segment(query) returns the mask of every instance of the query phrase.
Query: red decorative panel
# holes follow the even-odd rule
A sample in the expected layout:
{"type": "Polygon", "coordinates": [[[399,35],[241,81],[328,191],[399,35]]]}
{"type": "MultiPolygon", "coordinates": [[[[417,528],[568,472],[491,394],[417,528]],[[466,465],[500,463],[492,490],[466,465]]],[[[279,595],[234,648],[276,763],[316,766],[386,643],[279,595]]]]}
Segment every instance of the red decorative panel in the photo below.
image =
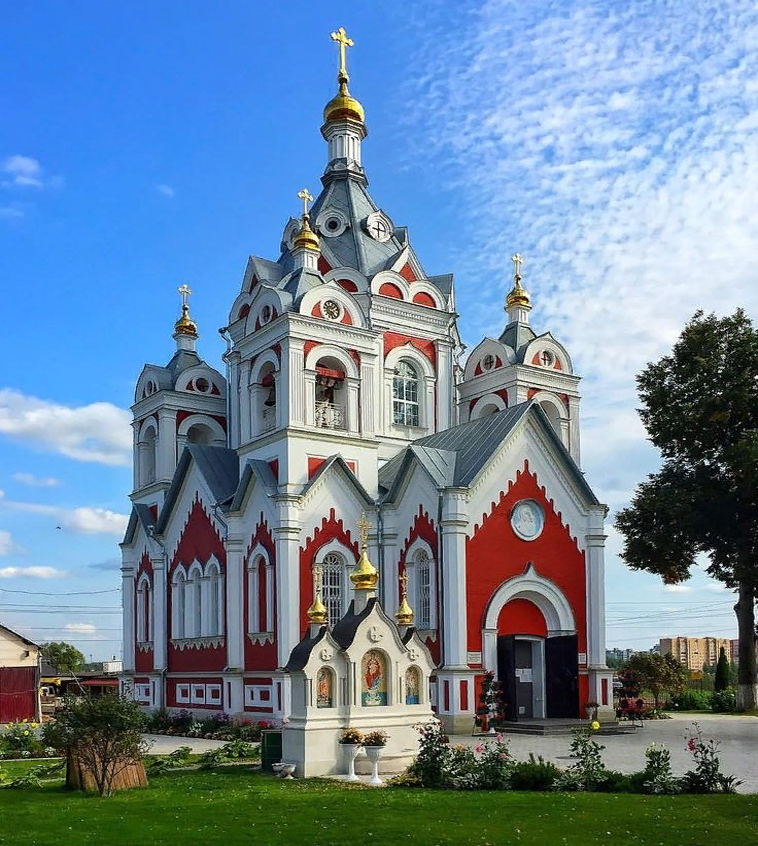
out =
{"type": "Polygon", "coordinates": [[[518,598],[508,602],[500,612],[497,629],[499,635],[529,635],[547,637],[547,625],[543,615],[539,608],[527,599],[518,598]]]}
{"type": "Polygon", "coordinates": [[[354,293],[358,291],[358,287],[352,280],[344,279],[337,280],[337,284],[341,286],[345,290],[349,292],[354,293]]]}
{"type": "Polygon", "coordinates": [[[259,281],[255,273],[252,277],[250,285],[248,289],[250,293],[259,283],[259,281]]]}
{"type": "Polygon", "coordinates": [[[250,304],[243,304],[238,313],[237,318],[238,319],[246,318],[250,311],[250,304]]]}
{"type": "Polygon", "coordinates": [[[244,650],[245,658],[245,670],[262,670],[275,669],[277,665],[277,654],[275,625],[273,620],[269,621],[266,616],[266,577],[265,568],[260,568],[258,576],[259,616],[261,630],[274,629],[274,642],[253,643],[247,634],[250,628],[249,612],[248,569],[252,552],[260,543],[266,551],[272,566],[270,574],[274,582],[272,586],[273,607],[276,608],[276,556],[274,539],[262,512],[249,542],[243,564],[243,626],[245,634],[244,650]]]}
{"type": "Polygon", "coordinates": [[[448,680],[443,680],[443,709],[446,713],[450,711],[450,684],[448,680]]]}
{"type": "Polygon", "coordinates": [[[271,469],[273,475],[278,484],[279,476],[278,472],[279,468],[279,463],[278,459],[273,459],[268,462],[271,469]]]}
{"type": "Polygon", "coordinates": [[[391,350],[408,343],[423,353],[432,363],[436,367],[436,351],[433,342],[424,339],[420,339],[396,333],[385,332],[383,337],[384,339],[384,353],[385,357],[391,350]]]}
{"type": "Polygon", "coordinates": [[[605,706],[609,705],[609,687],[607,678],[601,678],[601,704],[605,706]]]}
{"type": "Polygon", "coordinates": [[[327,273],[332,269],[328,261],[324,257],[323,255],[319,255],[317,266],[318,271],[323,275],[327,273]]]}
{"type": "Polygon", "coordinates": [[[460,680],[460,710],[464,711],[469,709],[468,698],[468,680],[460,680]]]}
{"type": "MultiPolygon", "coordinates": [[[[414,282],[418,280],[410,264],[407,261],[399,272],[400,275],[409,282],[414,282]]],[[[432,305],[434,304],[432,300],[432,305]]]]}
{"type": "Polygon", "coordinates": [[[393,283],[385,282],[379,287],[379,295],[397,299],[403,299],[403,294],[399,287],[393,283]]]}
{"type": "Polygon", "coordinates": [[[308,459],[308,478],[311,479],[318,471],[321,466],[325,463],[326,459],[324,458],[309,456],[308,459]]]}
{"type": "Polygon", "coordinates": [[[437,308],[437,304],[430,294],[426,292],[421,291],[416,293],[413,297],[413,302],[415,303],[434,308],[437,308]]]}

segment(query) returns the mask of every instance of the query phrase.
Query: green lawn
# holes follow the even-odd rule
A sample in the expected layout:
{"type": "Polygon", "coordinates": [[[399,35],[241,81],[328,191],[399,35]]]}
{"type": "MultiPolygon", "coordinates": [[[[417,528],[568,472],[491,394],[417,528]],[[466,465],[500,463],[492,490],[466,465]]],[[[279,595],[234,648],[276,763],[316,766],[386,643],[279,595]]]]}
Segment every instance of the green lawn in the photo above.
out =
{"type": "Polygon", "coordinates": [[[194,844],[230,846],[237,844],[291,844],[295,846],[361,843],[464,844],[520,844],[524,846],[610,846],[618,843],[657,846],[701,846],[705,844],[758,843],[758,796],[650,797],[632,795],[438,792],[408,789],[375,789],[347,786],[325,781],[285,781],[235,768],[231,771],[173,773],[153,778],[148,789],[121,792],[106,800],[65,792],[58,786],[34,790],[0,791],[0,844],[124,844],[194,844]]]}

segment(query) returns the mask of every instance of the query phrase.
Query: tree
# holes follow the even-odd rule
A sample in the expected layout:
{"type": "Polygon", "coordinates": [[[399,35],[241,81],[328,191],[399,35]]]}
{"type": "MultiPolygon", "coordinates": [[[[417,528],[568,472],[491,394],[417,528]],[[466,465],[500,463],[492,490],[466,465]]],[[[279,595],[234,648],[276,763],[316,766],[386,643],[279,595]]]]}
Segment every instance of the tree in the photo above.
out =
{"type": "Polygon", "coordinates": [[[62,674],[74,674],[80,671],[85,662],[85,657],[77,648],[70,644],[65,642],[52,642],[41,645],[43,659],[55,668],[56,672],[62,674]]]}
{"type": "Polygon", "coordinates": [[[636,379],[642,406],[640,413],[650,440],[662,452],[662,468],[639,485],[630,506],[618,513],[614,524],[624,538],[622,557],[630,567],[659,574],[668,585],[687,580],[699,557],[705,558],[709,575],[737,592],[736,613],[739,637],[738,708],[757,708],[755,602],[758,595],[758,436],[758,332],[741,309],[722,319],[698,311],[685,327],[671,354],[648,366],[636,379]]]}
{"type": "Polygon", "coordinates": [[[43,739],[46,744],[68,752],[69,766],[76,759],[91,773],[101,797],[109,797],[115,776],[142,758],[148,748],[142,738],[145,719],[139,705],[133,701],[113,694],[103,696],[67,697],[61,712],[57,714],[54,722],[46,724],[43,731],[43,739]]]}
{"type": "Polygon", "coordinates": [[[670,654],[662,655],[649,652],[639,652],[633,654],[628,660],[625,667],[628,677],[635,680],[643,689],[647,689],[654,695],[655,709],[659,711],[660,703],[660,696],[662,692],[676,693],[681,691],[687,678],[686,668],[670,654]]]}
{"type": "Polygon", "coordinates": [[[729,685],[729,662],[726,656],[724,647],[720,647],[720,653],[716,668],[714,683],[714,691],[724,691],[729,685]]]}

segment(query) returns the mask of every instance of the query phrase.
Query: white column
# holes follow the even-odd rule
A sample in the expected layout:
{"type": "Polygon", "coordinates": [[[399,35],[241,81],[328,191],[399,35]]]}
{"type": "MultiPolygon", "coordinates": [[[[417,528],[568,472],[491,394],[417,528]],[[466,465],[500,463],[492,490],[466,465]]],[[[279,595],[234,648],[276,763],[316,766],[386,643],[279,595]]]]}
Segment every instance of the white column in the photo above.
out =
{"type": "Polygon", "coordinates": [[[287,664],[291,651],[301,638],[300,625],[299,553],[301,527],[299,520],[297,499],[293,496],[281,495],[277,497],[279,523],[273,530],[276,547],[276,630],[278,653],[278,666],[283,667],[287,664]]]}
{"type": "Polygon", "coordinates": [[[362,362],[361,367],[360,401],[361,423],[361,432],[365,435],[372,436],[375,430],[374,381],[374,368],[373,363],[370,364],[362,362]]]}
{"type": "Polygon", "coordinates": [[[251,366],[251,360],[247,359],[239,365],[239,422],[240,444],[248,443],[254,433],[251,428],[251,386],[249,385],[251,366]]]}
{"type": "Polygon", "coordinates": [[[437,418],[435,412],[435,386],[437,381],[435,378],[425,376],[423,380],[424,388],[424,394],[423,401],[425,402],[424,409],[424,416],[420,423],[424,427],[431,433],[436,431],[437,418]]]}
{"type": "Polygon", "coordinates": [[[468,506],[466,489],[448,487],[443,493],[442,519],[440,523],[442,535],[443,568],[442,573],[443,594],[442,621],[444,667],[449,668],[468,668],[466,657],[466,623],[467,617],[466,594],[466,531],[468,523],[468,506]]]}
{"type": "Polygon", "coordinates": [[[240,534],[233,534],[230,530],[226,542],[226,570],[224,582],[226,586],[226,638],[227,668],[232,669],[244,669],[244,638],[243,579],[245,575],[243,568],[244,546],[244,537],[240,534]]]}
{"type": "Polygon", "coordinates": [[[305,425],[313,427],[315,424],[315,407],[316,385],[316,374],[315,370],[306,370],[304,369],[302,373],[302,387],[304,398],[304,419],[305,425]]]}
{"type": "Polygon", "coordinates": [[[587,621],[587,660],[589,668],[605,668],[605,601],[604,546],[606,537],[604,530],[605,505],[590,510],[588,531],[585,536],[587,621]]]}
{"type": "Polygon", "coordinates": [[[437,368],[437,432],[449,428],[452,424],[453,387],[452,366],[452,344],[446,340],[440,339],[435,341],[437,368]]]}
{"type": "Polygon", "coordinates": [[[123,664],[124,672],[133,672],[135,667],[135,637],[134,618],[135,614],[134,595],[134,569],[131,561],[126,561],[126,555],[121,569],[122,577],[122,600],[123,664]]]}
{"type": "Polygon", "coordinates": [[[302,425],[305,421],[304,398],[304,389],[302,375],[304,371],[304,342],[294,338],[289,340],[289,385],[290,403],[289,424],[296,425],[302,425]]]}
{"type": "Polygon", "coordinates": [[[398,606],[398,576],[399,560],[398,533],[396,529],[385,525],[383,533],[383,542],[382,546],[384,559],[384,571],[379,585],[382,604],[387,614],[394,619],[394,614],[398,606]]]}
{"type": "Polygon", "coordinates": [[[228,407],[230,419],[226,422],[229,435],[229,448],[236,448],[240,445],[241,437],[240,427],[241,419],[240,370],[240,357],[238,352],[229,352],[225,357],[229,364],[229,383],[227,387],[229,399],[228,407]]]}
{"type": "Polygon", "coordinates": [[[358,434],[360,430],[359,409],[360,379],[355,377],[346,377],[347,387],[347,429],[352,434],[358,434]]]}
{"type": "Polygon", "coordinates": [[[151,556],[151,563],[153,571],[153,612],[151,638],[153,645],[154,669],[158,670],[166,668],[167,621],[166,616],[167,603],[166,586],[166,572],[164,555],[159,553],[151,556]]]}
{"type": "Polygon", "coordinates": [[[159,422],[158,439],[157,474],[157,480],[171,480],[176,468],[176,420],[175,413],[172,409],[161,408],[158,413],[159,422]]]}
{"type": "Polygon", "coordinates": [[[277,426],[284,427],[289,425],[292,403],[292,395],[295,390],[300,390],[300,373],[293,373],[290,359],[291,339],[285,338],[281,344],[280,367],[278,374],[274,374],[276,385],[277,426]]]}
{"type": "Polygon", "coordinates": [[[580,397],[569,397],[569,413],[570,417],[569,428],[569,450],[572,457],[576,463],[580,466],[580,397]]]}
{"type": "Polygon", "coordinates": [[[138,441],[138,433],[139,425],[136,421],[131,424],[133,429],[133,490],[137,490],[140,486],[140,473],[141,469],[144,465],[140,449],[140,445],[138,441]]]}

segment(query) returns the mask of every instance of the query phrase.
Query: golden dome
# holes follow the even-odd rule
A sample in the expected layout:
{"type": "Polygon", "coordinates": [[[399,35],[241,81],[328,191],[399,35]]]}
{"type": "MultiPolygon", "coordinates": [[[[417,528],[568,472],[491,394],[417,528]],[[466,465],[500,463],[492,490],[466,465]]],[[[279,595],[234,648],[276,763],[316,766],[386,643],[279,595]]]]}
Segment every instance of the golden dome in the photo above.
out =
{"type": "Polygon", "coordinates": [[[521,286],[520,277],[516,276],[514,288],[508,293],[506,300],[506,308],[509,309],[515,306],[521,306],[530,307],[530,294],[521,286]]]}
{"type": "Polygon", "coordinates": [[[317,235],[311,229],[309,223],[309,216],[306,212],[301,219],[301,227],[298,233],[293,240],[293,250],[304,248],[316,251],[320,250],[320,243],[317,235]]]}
{"type": "Polygon", "coordinates": [[[192,319],[189,314],[189,305],[185,303],[182,306],[182,314],[175,324],[175,334],[197,336],[198,332],[197,325],[192,319]]]}
{"type": "Polygon", "coordinates": [[[404,595],[398,608],[395,614],[397,624],[403,626],[410,626],[413,622],[413,611],[407,601],[407,597],[404,595]]]}
{"type": "Polygon", "coordinates": [[[327,614],[327,610],[322,601],[320,593],[317,593],[312,604],[307,611],[307,615],[310,622],[323,625],[326,624],[328,618],[327,614]]]}
{"type": "Polygon", "coordinates": [[[348,88],[346,76],[339,79],[339,90],[337,95],[325,106],[324,113],[324,119],[325,123],[342,120],[349,119],[355,120],[361,123],[365,122],[365,115],[363,106],[359,101],[350,95],[348,88]]]}
{"type": "Polygon", "coordinates": [[[376,569],[369,560],[365,548],[358,564],[351,574],[350,577],[355,590],[369,590],[376,587],[378,580],[378,574],[376,569]]]}

